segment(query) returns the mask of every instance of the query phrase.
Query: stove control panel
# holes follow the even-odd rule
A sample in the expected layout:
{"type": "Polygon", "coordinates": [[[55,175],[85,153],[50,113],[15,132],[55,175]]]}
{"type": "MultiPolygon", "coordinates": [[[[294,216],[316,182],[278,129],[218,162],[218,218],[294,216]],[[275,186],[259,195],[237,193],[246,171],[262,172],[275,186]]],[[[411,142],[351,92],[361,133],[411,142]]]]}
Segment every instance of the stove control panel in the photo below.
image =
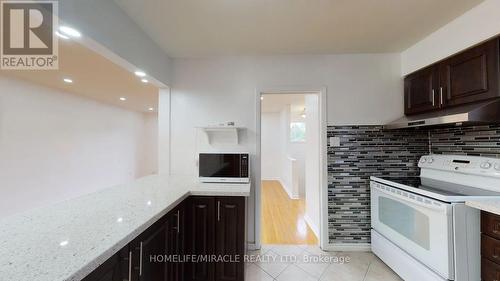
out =
{"type": "Polygon", "coordinates": [[[441,170],[465,174],[495,177],[500,177],[500,159],[485,157],[470,156],[450,155],[427,155],[421,157],[418,166],[424,170],[441,170]]]}

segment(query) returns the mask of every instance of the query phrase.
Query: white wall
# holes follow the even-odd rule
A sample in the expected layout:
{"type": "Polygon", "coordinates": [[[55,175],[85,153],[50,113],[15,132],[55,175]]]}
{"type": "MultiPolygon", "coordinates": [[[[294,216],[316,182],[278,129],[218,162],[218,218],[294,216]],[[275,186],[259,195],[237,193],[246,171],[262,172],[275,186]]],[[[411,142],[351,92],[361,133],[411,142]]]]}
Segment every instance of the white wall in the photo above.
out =
{"type": "Polygon", "coordinates": [[[106,105],[63,92],[14,79],[0,75],[0,217],[28,209],[50,204],[134,179],[156,171],[156,142],[150,138],[157,134],[154,115],[145,116],[141,114],[106,105]]]}
{"type": "Polygon", "coordinates": [[[262,161],[261,162],[261,174],[262,180],[281,180],[282,177],[283,165],[282,161],[285,156],[285,150],[282,141],[282,136],[286,133],[282,131],[281,124],[281,117],[279,112],[277,113],[263,113],[261,117],[261,139],[263,144],[261,148],[262,161]]]}
{"type": "Polygon", "coordinates": [[[320,227],[320,176],[321,172],[320,161],[320,130],[319,97],[316,95],[306,95],[305,102],[306,106],[306,137],[307,145],[305,151],[305,205],[306,209],[305,214],[305,218],[314,233],[318,236],[320,227]]]}
{"type": "Polygon", "coordinates": [[[402,71],[402,75],[405,75],[452,55],[497,35],[500,34],[500,1],[496,0],[487,0],[480,4],[436,31],[401,53],[402,71]]]}
{"type": "Polygon", "coordinates": [[[158,149],[159,139],[159,122],[157,113],[145,113],[141,114],[143,118],[143,125],[141,129],[142,131],[139,136],[140,143],[139,141],[140,146],[138,149],[138,155],[139,157],[137,177],[148,175],[155,174],[159,173],[159,153],[158,149]]]}
{"type": "MultiPolygon", "coordinates": [[[[195,155],[197,147],[195,127],[213,122],[226,121],[235,121],[238,125],[248,127],[238,148],[248,151],[253,155],[253,174],[256,175],[256,141],[258,137],[256,130],[256,89],[263,89],[269,87],[310,86],[316,89],[323,86],[327,88],[328,120],[330,124],[383,124],[400,117],[403,113],[401,66],[399,54],[362,54],[356,55],[302,56],[276,56],[254,57],[192,59],[174,59],[174,80],[171,91],[172,126],[171,131],[172,158],[171,169],[173,173],[194,174],[195,155]]],[[[249,209],[249,221],[254,222],[254,194],[248,201],[249,209]]],[[[248,237],[250,242],[255,241],[254,225],[250,223],[248,237]]],[[[252,180],[256,182],[255,176],[252,180]]]]}
{"type": "Polygon", "coordinates": [[[305,143],[294,143],[290,142],[290,123],[292,120],[289,110],[284,109],[280,112],[272,112],[262,113],[261,118],[261,176],[262,180],[279,180],[291,198],[304,198],[305,192],[305,143]],[[288,157],[294,158],[297,168],[296,175],[290,174],[291,170],[290,168],[291,162],[288,157]],[[294,176],[297,176],[297,182],[294,182],[294,176]]]}

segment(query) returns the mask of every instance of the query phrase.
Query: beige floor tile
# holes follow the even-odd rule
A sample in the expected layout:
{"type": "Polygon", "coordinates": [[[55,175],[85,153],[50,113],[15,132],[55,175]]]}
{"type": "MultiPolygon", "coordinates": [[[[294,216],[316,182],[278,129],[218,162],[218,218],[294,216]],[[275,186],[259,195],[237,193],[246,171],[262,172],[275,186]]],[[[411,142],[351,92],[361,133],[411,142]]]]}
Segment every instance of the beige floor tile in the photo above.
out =
{"type": "Polygon", "coordinates": [[[278,281],[317,281],[318,279],[310,275],[295,265],[290,265],[275,279],[278,281]]]}
{"type": "Polygon", "coordinates": [[[255,265],[256,265],[262,269],[274,278],[276,278],[283,270],[291,264],[293,263],[289,261],[284,259],[283,258],[283,257],[277,254],[272,250],[267,251],[264,256],[268,260],[264,260],[256,262],[255,261],[255,265]]]}
{"type": "Polygon", "coordinates": [[[316,278],[320,278],[323,273],[327,268],[330,264],[331,260],[330,259],[331,256],[327,254],[321,254],[317,255],[308,253],[309,252],[303,252],[298,259],[295,265],[306,272],[310,275],[316,278]]]}
{"type": "Polygon", "coordinates": [[[248,263],[248,264],[245,270],[245,280],[248,281],[273,281],[273,278],[260,268],[254,264],[248,263]]]}
{"type": "Polygon", "coordinates": [[[353,262],[342,264],[333,264],[329,265],[319,280],[330,281],[363,281],[369,266],[369,263],[365,263],[365,262],[361,260],[357,260],[353,262]]]}
{"type": "Polygon", "coordinates": [[[367,274],[366,273],[365,281],[403,281],[400,277],[378,258],[375,258],[373,262],[370,265],[367,274]]]}
{"type": "Polygon", "coordinates": [[[272,245],[271,248],[272,251],[281,256],[299,256],[303,251],[304,253],[304,247],[300,247],[295,245],[272,245]]]}

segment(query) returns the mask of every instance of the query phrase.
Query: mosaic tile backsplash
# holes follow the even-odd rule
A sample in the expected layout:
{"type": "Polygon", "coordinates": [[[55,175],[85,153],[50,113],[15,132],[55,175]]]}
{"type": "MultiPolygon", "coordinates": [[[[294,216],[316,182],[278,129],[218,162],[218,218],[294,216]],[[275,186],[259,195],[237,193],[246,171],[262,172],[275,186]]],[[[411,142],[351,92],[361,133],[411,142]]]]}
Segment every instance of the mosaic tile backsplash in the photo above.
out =
{"type": "Polygon", "coordinates": [[[340,137],[340,146],[334,147],[328,146],[328,181],[329,239],[331,243],[370,243],[370,204],[369,179],[370,175],[381,176],[414,176],[418,175],[417,161],[421,156],[429,153],[480,156],[500,158],[500,124],[491,125],[454,127],[445,128],[396,130],[392,131],[385,130],[380,126],[328,126],[328,137],[340,137]]]}
{"type": "Polygon", "coordinates": [[[430,129],[430,145],[432,153],[439,154],[448,154],[461,155],[480,156],[500,158],[500,124],[493,125],[459,127],[430,129]]]}
{"type": "Polygon", "coordinates": [[[370,176],[418,176],[418,159],[429,152],[429,140],[427,131],[409,130],[385,130],[380,126],[328,126],[328,137],[340,137],[340,146],[334,147],[328,146],[328,177],[329,239],[331,243],[370,243],[370,191],[369,186],[370,176]]]}

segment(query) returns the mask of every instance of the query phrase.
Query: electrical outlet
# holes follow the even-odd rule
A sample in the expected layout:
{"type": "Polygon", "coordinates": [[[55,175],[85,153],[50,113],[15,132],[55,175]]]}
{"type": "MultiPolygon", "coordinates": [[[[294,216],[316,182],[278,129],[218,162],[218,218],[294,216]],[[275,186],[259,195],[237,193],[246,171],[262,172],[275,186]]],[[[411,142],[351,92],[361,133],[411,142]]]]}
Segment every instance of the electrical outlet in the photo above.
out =
{"type": "Polygon", "coordinates": [[[338,137],[330,137],[329,140],[330,145],[328,146],[333,147],[339,147],[340,145],[340,138],[338,137]]]}

